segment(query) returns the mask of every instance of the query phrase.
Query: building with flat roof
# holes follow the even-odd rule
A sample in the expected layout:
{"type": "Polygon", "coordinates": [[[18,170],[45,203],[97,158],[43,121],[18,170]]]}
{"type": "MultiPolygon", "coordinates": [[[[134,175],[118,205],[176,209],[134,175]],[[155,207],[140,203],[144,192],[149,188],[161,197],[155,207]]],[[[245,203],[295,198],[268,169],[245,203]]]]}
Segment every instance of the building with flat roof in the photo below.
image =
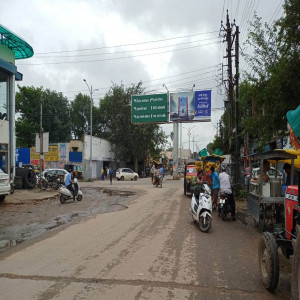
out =
{"type": "Polygon", "coordinates": [[[14,178],[15,172],[15,150],[16,146],[15,123],[15,81],[22,81],[23,76],[17,69],[15,65],[15,60],[28,58],[32,57],[34,53],[32,47],[21,38],[0,24],[0,168],[12,178],[14,178]]]}

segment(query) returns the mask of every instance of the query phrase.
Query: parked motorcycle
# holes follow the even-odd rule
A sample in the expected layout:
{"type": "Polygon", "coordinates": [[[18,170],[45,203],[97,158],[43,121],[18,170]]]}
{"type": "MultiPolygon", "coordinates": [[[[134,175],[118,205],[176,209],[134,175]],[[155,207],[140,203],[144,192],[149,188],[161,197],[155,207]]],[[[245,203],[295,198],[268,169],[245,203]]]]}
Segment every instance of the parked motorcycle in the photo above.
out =
{"type": "Polygon", "coordinates": [[[59,187],[61,183],[59,178],[58,175],[46,175],[46,177],[42,177],[39,182],[40,186],[41,184],[41,189],[45,190],[49,187],[55,190],[57,190],[59,187]]]}
{"type": "MultiPolygon", "coordinates": [[[[73,201],[73,196],[70,190],[69,190],[63,185],[62,184],[59,190],[60,196],[60,202],[63,204],[68,200],[72,199],[73,201]]],[[[74,191],[75,199],[77,199],[77,201],[81,201],[82,199],[82,193],[80,189],[79,190],[78,182],[77,178],[74,178],[73,182],[74,186],[74,191]]]]}
{"type": "Polygon", "coordinates": [[[211,216],[212,210],[211,191],[208,185],[206,184],[201,184],[199,188],[200,189],[195,189],[192,197],[191,204],[190,213],[192,216],[194,222],[198,222],[200,230],[204,232],[208,232],[211,226],[212,217],[211,216]]]}
{"type": "Polygon", "coordinates": [[[225,221],[228,214],[231,214],[231,208],[229,198],[231,196],[225,193],[221,193],[220,195],[219,208],[218,206],[219,213],[219,217],[221,217],[223,221],[225,221]]]}

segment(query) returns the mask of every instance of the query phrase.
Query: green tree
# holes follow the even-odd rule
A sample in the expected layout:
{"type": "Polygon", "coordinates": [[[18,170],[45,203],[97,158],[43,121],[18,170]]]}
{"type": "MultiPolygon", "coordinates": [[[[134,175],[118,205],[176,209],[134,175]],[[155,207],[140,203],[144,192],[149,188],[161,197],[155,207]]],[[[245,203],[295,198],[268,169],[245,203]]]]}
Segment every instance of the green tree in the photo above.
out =
{"type": "Polygon", "coordinates": [[[147,124],[133,125],[131,122],[131,95],[137,94],[141,94],[143,90],[142,83],[140,83],[124,90],[122,86],[113,85],[111,89],[101,101],[100,108],[100,114],[103,119],[103,124],[99,125],[103,130],[103,134],[110,142],[113,146],[113,148],[116,158],[127,160],[134,162],[135,171],[138,171],[138,161],[144,160],[149,150],[152,156],[157,156],[166,142],[166,137],[164,133],[157,124],[147,124]]]}
{"type": "MultiPolygon", "coordinates": [[[[300,2],[296,0],[286,0],[283,6],[285,12],[284,16],[271,25],[263,24],[260,18],[255,14],[246,44],[249,54],[243,53],[252,71],[245,73],[246,78],[240,85],[240,94],[239,98],[240,118],[239,138],[241,143],[245,134],[248,133],[250,141],[252,140],[258,150],[262,150],[266,144],[288,134],[286,115],[287,111],[294,109],[300,104],[300,36],[299,32],[300,16],[300,2]]],[[[227,120],[227,110],[222,117],[224,127],[222,140],[224,145],[231,137],[227,120]]]]}
{"type": "Polygon", "coordinates": [[[70,110],[67,98],[66,98],[60,93],[48,90],[43,90],[43,88],[27,87],[19,87],[19,92],[16,93],[16,112],[19,117],[16,121],[16,127],[17,147],[32,147],[35,143],[35,134],[40,131],[40,112],[41,100],[42,102],[42,123],[44,132],[49,132],[49,141],[53,143],[70,141],[70,110]]]}
{"type": "Polygon", "coordinates": [[[248,75],[248,89],[244,89],[247,98],[246,102],[250,102],[249,95],[252,99],[251,100],[252,115],[246,109],[242,115],[242,130],[251,132],[252,136],[257,140],[258,145],[262,146],[267,143],[287,134],[287,125],[286,115],[287,111],[294,109],[300,104],[300,58],[299,54],[300,46],[299,21],[300,23],[300,5],[299,1],[291,0],[287,0],[284,5],[285,14],[271,28],[266,24],[261,24],[261,19],[256,16],[255,20],[252,25],[252,29],[249,35],[248,44],[252,46],[253,54],[246,57],[252,69],[252,73],[248,75]]]}
{"type": "Polygon", "coordinates": [[[76,95],[75,99],[71,104],[71,130],[72,134],[75,139],[80,139],[85,134],[90,134],[90,108],[91,102],[90,97],[81,93],[77,94],[79,95],[76,95]]]}

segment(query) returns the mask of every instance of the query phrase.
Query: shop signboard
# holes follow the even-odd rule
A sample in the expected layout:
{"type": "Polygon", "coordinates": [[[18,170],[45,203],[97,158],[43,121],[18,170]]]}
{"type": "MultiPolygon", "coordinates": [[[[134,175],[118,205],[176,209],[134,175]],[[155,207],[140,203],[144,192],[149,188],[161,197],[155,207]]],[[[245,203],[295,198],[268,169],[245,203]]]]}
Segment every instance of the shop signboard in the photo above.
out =
{"type": "MultiPolygon", "coordinates": [[[[44,160],[49,162],[52,161],[58,161],[58,145],[49,145],[47,153],[44,153],[44,160]]],[[[36,160],[38,160],[38,162],[40,158],[40,154],[35,152],[35,147],[32,147],[30,153],[30,159],[31,161],[36,160]]]]}

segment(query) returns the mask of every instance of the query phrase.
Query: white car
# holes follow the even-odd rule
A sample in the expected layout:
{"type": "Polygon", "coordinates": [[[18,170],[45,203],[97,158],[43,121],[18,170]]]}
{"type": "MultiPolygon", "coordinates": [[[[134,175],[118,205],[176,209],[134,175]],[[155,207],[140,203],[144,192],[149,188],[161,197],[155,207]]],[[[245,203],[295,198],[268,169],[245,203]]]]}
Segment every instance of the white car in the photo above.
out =
{"type": "Polygon", "coordinates": [[[6,194],[7,196],[10,192],[10,188],[9,175],[3,172],[1,168],[0,170],[0,202],[5,200],[6,194]]]}
{"type": "MultiPolygon", "coordinates": [[[[260,173],[260,168],[254,168],[252,171],[252,177],[253,179],[257,179],[257,178],[260,173]]],[[[271,178],[275,178],[275,173],[276,171],[274,167],[271,167],[269,171],[266,172],[269,177],[271,178]]],[[[282,178],[283,174],[282,172],[278,171],[277,172],[277,178],[282,178]]]]}
{"type": "Polygon", "coordinates": [[[119,168],[116,172],[116,177],[118,181],[121,180],[135,180],[135,181],[139,178],[138,174],[133,171],[129,168],[119,168]]]}

